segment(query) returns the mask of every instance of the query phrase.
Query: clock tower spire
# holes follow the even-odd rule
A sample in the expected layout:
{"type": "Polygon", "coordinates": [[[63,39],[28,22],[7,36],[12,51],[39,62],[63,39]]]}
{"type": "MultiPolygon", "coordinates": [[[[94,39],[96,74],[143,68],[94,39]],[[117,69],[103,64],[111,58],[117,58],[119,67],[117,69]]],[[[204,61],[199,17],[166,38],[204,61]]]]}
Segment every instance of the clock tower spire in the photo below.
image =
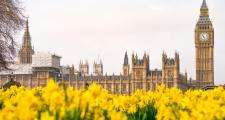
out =
{"type": "Polygon", "coordinates": [[[196,80],[199,85],[199,87],[202,87],[206,85],[213,85],[214,83],[214,29],[211,21],[209,17],[209,12],[208,7],[206,3],[206,0],[203,0],[203,2],[200,11],[200,15],[198,21],[196,25],[195,32],[195,40],[196,58],[196,80]]]}

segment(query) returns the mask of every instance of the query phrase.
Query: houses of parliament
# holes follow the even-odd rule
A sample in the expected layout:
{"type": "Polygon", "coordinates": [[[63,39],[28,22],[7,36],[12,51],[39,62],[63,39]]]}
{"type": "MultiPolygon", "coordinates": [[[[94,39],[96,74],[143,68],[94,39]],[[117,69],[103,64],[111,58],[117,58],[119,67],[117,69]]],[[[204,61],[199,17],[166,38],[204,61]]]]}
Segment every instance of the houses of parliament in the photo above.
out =
{"type": "Polygon", "coordinates": [[[112,93],[129,94],[139,89],[146,91],[155,90],[157,86],[163,84],[168,88],[172,87],[176,87],[185,90],[192,88],[192,89],[196,89],[201,88],[208,85],[214,85],[214,29],[211,21],[209,15],[209,10],[205,0],[203,0],[200,10],[200,14],[194,31],[195,37],[195,41],[193,45],[195,46],[196,74],[196,79],[189,79],[187,73],[182,74],[180,71],[180,57],[178,53],[175,53],[173,58],[168,57],[164,51],[161,58],[162,62],[162,69],[152,69],[150,63],[150,59],[149,55],[145,53],[142,57],[137,56],[134,52],[130,57],[127,52],[125,54],[123,64],[121,67],[123,73],[119,75],[108,75],[103,73],[103,61],[98,61],[94,62],[93,69],[93,74],[89,74],[89,65],[87,61],[81,61],[77,71],[72,64],[72,66],[61,66],[60,61],[61,57],[55,54],[47,53],[42,53],[34,51],[31,41],[31,36],[29,32],[29,24],[28,19],[25,26],[25,30],[23,38],[23,42],[18,54],[18,61],[17,61],[9,66],[10,70],[4,70],[0,71],[0,86],[2,86],[8,82],[12,79],[24,86],[31,88],[41,86],[45,86],[49,78],[52,78],[57,81],[58,84],[63,84],[67,86],[72,86],[78,88],[84,88],[93,83],[101,84],[100,85],[112,93]]]}

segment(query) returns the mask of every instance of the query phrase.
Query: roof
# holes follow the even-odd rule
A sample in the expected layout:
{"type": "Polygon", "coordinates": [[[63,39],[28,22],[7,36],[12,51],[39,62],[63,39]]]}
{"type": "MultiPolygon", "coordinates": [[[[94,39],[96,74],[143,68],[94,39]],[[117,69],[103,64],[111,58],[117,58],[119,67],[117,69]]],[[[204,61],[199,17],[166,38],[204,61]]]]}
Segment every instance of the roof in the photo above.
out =
{"type": "Polygon", "coordinates": [[[6,70],[0,71],[0,75],[7,75],[12,73],[15,74],[32,74],[32,69],[31,64],[13,64],[9,66],[9,70],[6,70]]]}
{"type": "Polygon", "coordinates": [[[207,9],[208,8],[207,5],[206,0],[203,0],[202,4],[201,9],[207,9]]]}

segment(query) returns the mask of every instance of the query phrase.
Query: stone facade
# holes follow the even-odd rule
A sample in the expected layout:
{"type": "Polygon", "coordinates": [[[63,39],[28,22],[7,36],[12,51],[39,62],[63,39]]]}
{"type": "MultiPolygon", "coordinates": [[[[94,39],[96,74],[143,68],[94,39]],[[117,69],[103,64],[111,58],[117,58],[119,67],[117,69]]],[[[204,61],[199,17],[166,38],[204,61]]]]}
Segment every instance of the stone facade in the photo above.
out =
{"type": "Polygon", "coordinates": [[[84,88],[88,87],[91,83],[96,83],[108,90],[112,93],[125,94],[129,94],[139,89],[146,91],[155,90],[157,86],[164,84],[167,88],[176,87],[185,90],[189,88],[196,88],[203,87],[206,85],[213,85],[214,81],[213,55],[214,41],[214,32],[212,24],[209,18],[208,12],[208,8],[205,0],[203,0],[200,17],[198,23],[196,24],[195,35],[196,59],[196,80],[189,80],[186,71],[183,75],[180,71],[180,58],[178,53],[176,52],[173,58],[168,57],[166,53],[163,52],[161,61],[162,63],[162,69],[152,69],[150,63],[150,56],[145,52],[142,58],[139,57],[133,52],[130,59],[131,63],[129,63],[129,57],[127,51],[125,54],[122,69],[123,73],[119,75],[111,75],[103,74],[103,65],[102,61],[98,62],[94,62],[93,67],[93,74],[89,74],[89,64],[86,60],[85,62],[81,61],[79,65],[79,70],[77,71],[72,64],[72,66],[60,66],[60,57],[53,55],[47,55],[48,59],[43,55],[45,57],[33,57],[38,55],[34,51],[31,46],[31,41],[28,26],[28,22],[26,24],[22,47],[19,53],[19,58],[20,62],[16,65],[12,65],[13,70],[0,71],[0,85],[2,86],[13,76],[16,81],[21,83],[21,85],[32,88],[33,87],[41,86],[45,86],[49,78],[54,78],[59,84],[63,84],[67,86],[72,86],[78,88],[84,88]],[[42,61],[51,63],[42,65],[42,61]],[[39,64],[34,64],[37,62],[39,64]]]}
{"type": "Polygon", "coordinates": [[[82,76],[86,76],[89,75],[89,65],[87,61],[83,62],[82,60],[79,65],[79,69],[80,73],[82,76]]]}
{"type": "Polygon", "coordinates": [[[207,5],[205,0],[203,0],[203,3],[200,10],[200,16],[198,21],[196,25],[195,32],[195,39],[196,57],[196,80],[199,86],[204,87],[202,86],[209,85],[214,85],[214,29],[211,21],[209,17],[209,14],[207,5]]]}
{"type": "Polygon", "coordinates": [[[100,59],[99,63],[95,61],[94,60],[93,69],[93,74],[96,75],[103,75],[103,64],[101,60],[100,59]]]}

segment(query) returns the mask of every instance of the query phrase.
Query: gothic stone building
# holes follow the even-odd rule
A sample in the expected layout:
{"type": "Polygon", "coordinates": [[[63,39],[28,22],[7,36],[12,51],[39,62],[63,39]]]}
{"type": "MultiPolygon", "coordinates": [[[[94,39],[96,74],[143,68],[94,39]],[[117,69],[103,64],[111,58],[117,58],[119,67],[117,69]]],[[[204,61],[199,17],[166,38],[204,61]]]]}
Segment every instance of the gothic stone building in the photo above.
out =
{"type": "MultiPolygon", "coordinates": [[[[146,53],[144,55],[142,59],[138,58],[138,56],[133,54],[132,55],[132,61],[131,66],[129,63],[127,51],[125,54],[123,68],[123,74],[119,75],[111,75],[95,74],[96,72],[94,67],[94,74],[87,74],[89,69],[89,64],[86,62],[81,62],[80,65],[80,70],[77,72],[73,72],[76,73],[72,75],[71,74],[69,79],[64,78],[58,82],[62,82],[67,85],[73,86],[79,88],[84,88],[93,83],[98,83],[111,92],[114,93],[128,94],[138,89],[142,89],[145,91],[151,90],[155,90],[157,86],[163,84],[167,86],[168,87],[177,87],[183,89],[187,89],[187,74],[183,75],[180,72],[180,61],[178,53],[175,53],[175,57],[173,58],[168,58],[166,54],[164,53],[163,52],[162,58],[162,62],[163,66],[161,70],[153,69],[155,70],[150,70],[149,57],[146,53]]],[[[103,69],[101,62],[100,63],[100,67],[96,68],[102,73],[103,69]]],[[[93,66],[96,67],[96,61],[93,66]]]]}
{"type": "Polygon", "coordinates": [[[29,87],[45,86],[47,81],[50,77],[53,78],[57,78],[60,73],[60,57],[54,54],[46,53],[41,53],[39,52],[35,53],[32,47],[31,43],[31,39],[29,31],[28,20],[26,23],[25,29],[22,46],[20,50],[19,49],[18,60],[14,63],[10,65],[9,64],[9,69],[5,70],[1,70],[0,75],[0,86],[2,86],[12,79],[12,77],[17,82],[24,86],[29,87]]]}
{"type": "Polygon", "coordinates": [[[15,81],[20,82],[23,86],[30,87],[44,86],[49,78],[53,78],[60,84],[64,84],[67,86],[71,86],[79,88],[84,88],[93,83],[99,84],[109,91],[113,93],[128,94],[137,90],[138,89],[142,89],[145,91],[151,90],[155,90],[157,86],[163,84],[168,87],[175,87],[179,88],[183,90],[190,88],[200,88],[204,87],[208,85],[214,85],[214,56],[213,58],[214,50],[214,30],[212,24],[209,17],[208,8],[205,0],[203,2],[200,11],[200,16],[198,21],[196,25],[195,34],[196,63],[196,80],[188,80],[187,73],[181,75],[180,68],[180,58],[178,53],[175,53],[174,58],[169,58],[164,51],[162,57],[162,69],[151,69],[150,64],[150,60],[149,56],[145,53],[141,59],[134,52],[131,57],[131,64],[129,61],[127,52],[125,53],[124,60],[122,68],[124,74],[116,75],[111,75],[103,74],[103,65],[102,61],[94,62],[93,69],[93,74],[89,74],[89,65],[87,61],[83,62],[84,61],[80,62],[79,70],[75,71],[74,66],[60,66],[60,57],[56,55],[52,54],[35,53],[31,45],[31,40],[29,32],[28,23],[26,24],[22,47],[19,53],[19,62],[14,64],[10,66],[11,70],[5,70],[0,72],[0,86],[4,85],[9,80],[9,76],[13,76],[15,81]]]}

